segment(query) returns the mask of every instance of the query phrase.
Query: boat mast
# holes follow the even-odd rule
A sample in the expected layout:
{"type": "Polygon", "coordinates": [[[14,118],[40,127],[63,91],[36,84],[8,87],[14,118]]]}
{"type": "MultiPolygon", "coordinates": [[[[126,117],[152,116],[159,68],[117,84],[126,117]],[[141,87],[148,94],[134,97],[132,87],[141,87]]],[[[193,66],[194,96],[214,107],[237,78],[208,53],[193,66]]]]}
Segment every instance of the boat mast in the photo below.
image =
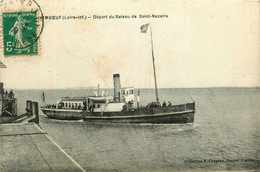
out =
{"type": "Polygon", "coordinates": [[[100,86],[98,83],[98,89],[97,96],[99,96],[99,92],[100,86]]]}
{"type": "Polygon", "coordinates": [[[154,76],[155,86],[156,100],[159,105],[159,101],[158,92],[157,85],[156,72],[155,68],[154,55],[153,46],[152,31],[152,26],[150,22],[150,28],[151,40],[151,44],[152,56],[153,66],[154,76]]]}

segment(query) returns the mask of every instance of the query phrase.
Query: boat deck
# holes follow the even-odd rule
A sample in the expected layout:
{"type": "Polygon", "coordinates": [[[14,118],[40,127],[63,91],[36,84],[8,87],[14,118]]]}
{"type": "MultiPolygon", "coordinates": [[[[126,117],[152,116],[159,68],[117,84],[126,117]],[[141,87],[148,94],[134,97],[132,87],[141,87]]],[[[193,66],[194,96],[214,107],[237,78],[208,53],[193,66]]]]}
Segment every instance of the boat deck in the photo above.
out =
{"type": "Polygon", "coordinates": [[[0,163],[0,171],[86,171],[74,160],[58,145],[44,132],[41,129],[38,125],[34,124],[23,124],[25,125],[17,124],[2,124],[0,127],[0,156],[1,154],[0,163]]]}

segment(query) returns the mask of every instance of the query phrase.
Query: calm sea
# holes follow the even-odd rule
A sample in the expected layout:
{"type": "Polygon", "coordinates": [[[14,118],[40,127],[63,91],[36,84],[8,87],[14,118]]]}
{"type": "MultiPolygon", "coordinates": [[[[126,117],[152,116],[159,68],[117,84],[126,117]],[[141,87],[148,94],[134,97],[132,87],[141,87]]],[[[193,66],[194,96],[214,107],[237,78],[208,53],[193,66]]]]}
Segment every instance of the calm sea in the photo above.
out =
{"type": "MultiPolygon", "coordinates": [[[[95,171],[100,171],[104,170],[113,171],[138,171],[142,170],[147,171],[204,170],[259,170],[260,148],[260,88],[204,88],[202,89],[159,89],[160,101],[171,101],[173,104],[187,102],[192,102],[191,97],[196,103],[195,123],[191,124],[178,125],[174,124],[169,125],[133,124],[87,124],[82,121],[61,121],[47,118],[43,116],[40,117],[40,125],[53,139],[57,143],[74,159],[86,170],[95,171]]],[[[20,113],[24,112],[25,102],[27,99],[41,102],[41,94],[44,91],[47,103],[55,103],[60,97],[67,96],[84,96],[89,94],[93,94],[93,91],[85,89],[79,90],[14,90],[15,95],[18,99],[18,107],[20,113]]],[[[144,105],[155,98],[153,89],[141,89],[141,96],[140,101],[144,105]]]]}

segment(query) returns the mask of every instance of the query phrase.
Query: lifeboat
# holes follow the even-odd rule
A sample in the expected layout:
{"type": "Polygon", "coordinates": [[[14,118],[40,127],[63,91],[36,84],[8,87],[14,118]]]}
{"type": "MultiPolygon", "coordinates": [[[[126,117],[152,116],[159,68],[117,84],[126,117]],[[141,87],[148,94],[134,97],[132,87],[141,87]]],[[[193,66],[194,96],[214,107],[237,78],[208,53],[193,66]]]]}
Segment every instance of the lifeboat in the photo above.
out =
{"type": "Polygon", "coordinates": [[[95,97],[88,97],[88,99],[94,103],[104,103],[113,101],[113,98],[115,97],[111,96],[107,96],[101,97],[103,96],[99,96],[95,97]]]}

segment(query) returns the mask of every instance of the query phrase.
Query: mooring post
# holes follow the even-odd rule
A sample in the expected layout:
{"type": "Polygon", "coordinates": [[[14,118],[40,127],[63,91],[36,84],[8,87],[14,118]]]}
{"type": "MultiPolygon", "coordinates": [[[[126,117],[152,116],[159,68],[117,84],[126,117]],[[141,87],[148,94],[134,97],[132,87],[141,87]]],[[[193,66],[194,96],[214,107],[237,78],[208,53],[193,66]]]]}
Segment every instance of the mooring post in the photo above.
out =
{"type": "Polygon", "coordinates": [[[26,102],[26,108],[27,114],[28,116],[32,116],[32,101],[28,100],[26,102]]]}
{"type": "Polygon", "coordinates": [[[32,113],[35,117],[35,118],[34,122],[38,124],[39,124],[39,115],[38,106],[38,102],[32,102],[32,113]]]}

